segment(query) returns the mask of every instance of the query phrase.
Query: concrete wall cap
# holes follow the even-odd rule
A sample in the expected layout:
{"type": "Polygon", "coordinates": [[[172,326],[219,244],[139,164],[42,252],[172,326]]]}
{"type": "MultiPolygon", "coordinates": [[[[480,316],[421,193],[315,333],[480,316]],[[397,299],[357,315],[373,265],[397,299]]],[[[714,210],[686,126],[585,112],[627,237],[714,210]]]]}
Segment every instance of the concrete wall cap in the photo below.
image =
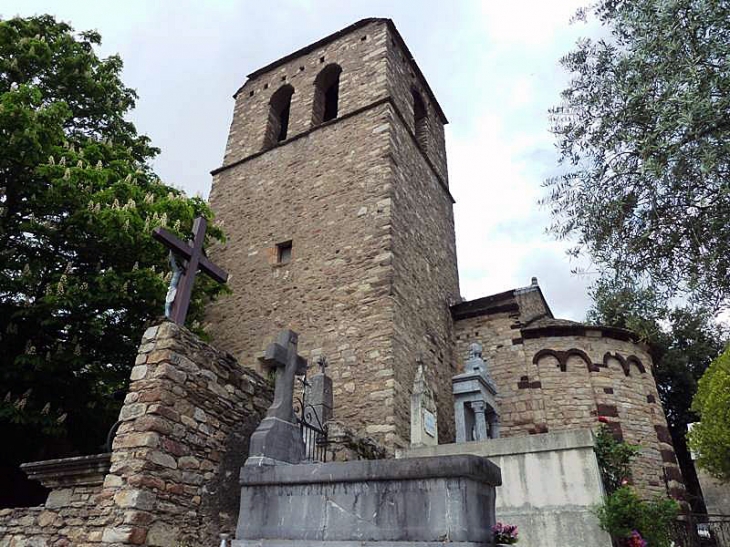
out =
{"type": "Polygon", "coordinates": [[[245,486],[261,486],[279,484],[303,484],[346,483],[391,480],[412,480],[442,478],[462,478],[469,479],[492,486],[502,485],[501,471],[499,467],[487,459],[479,456],[461,454],[442,456],[406,458],[400,459],[367,460],[313,464],[242,467],[240,477],[240,485],[245,486]]]}

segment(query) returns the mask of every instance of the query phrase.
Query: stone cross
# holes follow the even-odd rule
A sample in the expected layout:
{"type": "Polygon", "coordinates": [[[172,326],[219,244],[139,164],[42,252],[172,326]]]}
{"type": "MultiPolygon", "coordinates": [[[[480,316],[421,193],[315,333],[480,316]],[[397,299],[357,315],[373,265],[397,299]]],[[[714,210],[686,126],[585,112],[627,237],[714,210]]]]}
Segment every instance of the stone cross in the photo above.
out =
{"type": "Polygon", "coordinates": [[[295,377],[304,373],[307,367],[307,361],[297,353],[298,334],[290,330],[283,330],[278,335],[276,341],[267,347],[262,363],[276,369],[276,380],[273,403],[269,408],[266,416],[251,437],[249,444],[249,458],[245,461],[246,466],[257,465],[295,464],[305,460],[305,446],[299,424],[293,408],[293,394],[295,386],[295,377]]]}
{"type": "Polygon", "coordinates": [[[295,384],[295,377],[305,373],[307,368],[307,360],[297,354],[298,334],[290,330],[284,330],[279,333],[276,342],[269,344],[262,361],[265,365],[276,370],[276,378],[274,400],[267,413],[267,417],[275,417],[293,423],[297,423],[293,408],[293,395],[295,384]]]}
{"type": "Polygon", "coordinates": [[[197,272],[201,271],[220,283],[226,283],[229,275],[205,256],[203,248],[207,223],[205,217],[198,217],[194,221],[192,234],[193,238],[190,243],[184,242],[168,231],[159,227],[154,229],[152,237],[167,246],[174,255],[187,262],[176,286],[171,286],[170,294],[175,296],[170,306],[166,308],[166,316],[179,325],[184,325],[191,298],[193,286],[197,272]]]}

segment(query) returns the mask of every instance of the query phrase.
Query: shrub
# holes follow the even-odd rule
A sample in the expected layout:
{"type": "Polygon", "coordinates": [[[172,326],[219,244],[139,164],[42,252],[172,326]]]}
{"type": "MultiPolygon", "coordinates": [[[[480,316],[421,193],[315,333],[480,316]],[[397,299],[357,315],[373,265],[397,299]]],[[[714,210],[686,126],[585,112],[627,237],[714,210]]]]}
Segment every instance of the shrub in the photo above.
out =
{"type": "Polygon", "coordinates": [[[615,538],[623,541],[623,545],[631,545],[630,541],[636,542],[637,538],[634,534],[638,532],[650,547],[669,547],[671,543],[670,533],[671,524],[678,514],[679,506],[676,501],[666,498],[656,498],[651,501],[645,501],[639,498],[635,491],[629,486],[622,486],[606,497],[602,505],[596,508],[595,513],[599,520],[601,527],[615,538]]]}
{"type": "Polygon", "coordinates": [[[730,348],[710,365],[700,380],[697,392],[693,401],[692,409],[700,415],[701,421],[696,423],[689,434],[689,442],[692,449],[697,452],[697,465],[722,481],[730,481],[730,348]]]}
{"type": "Polygon", "coordinates": [[[630,466],[631,462],[639,452],[639,447],[622,441],[617,441],[607,425],[601,424],[596,434],[595,450],[605,490],[609,494],[613,493],[632,477],[630,466]]]}

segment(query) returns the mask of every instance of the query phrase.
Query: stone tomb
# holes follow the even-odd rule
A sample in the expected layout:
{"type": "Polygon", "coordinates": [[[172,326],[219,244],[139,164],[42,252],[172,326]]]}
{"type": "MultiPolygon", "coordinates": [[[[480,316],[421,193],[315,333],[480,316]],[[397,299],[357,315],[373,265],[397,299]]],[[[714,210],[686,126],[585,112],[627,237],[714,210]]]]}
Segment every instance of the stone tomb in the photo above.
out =
{"type": "Polygon", "coordinates": [[[487,547],[492,545],[491,527],[495,522],[495,488],[501,484],[501,469],[485,458],[472,455],[443,456],[397,460],[390,459],[308,464],[302,463],[301,437],[292,440],[291,427],[295,425],[292,406],[294,372],[300,369],[296,350],[297,334],[284,330],[267,355],[281,354],[280,358],[268,360],[280,367],[272,407],[251,439],[249,457],[240,472],[241,500],[234,547],[337,547],[362,546],[385,547],[433,546],[447,543],[455,547],[487,547]]]}
{"type": "Polygon", "coordinates": [[[392,460],[378,460],[280,466],[244,466],[241,472],[241,506],[234,547],[255,547],[313,546],[330,547],[368,546],[378,547],[438,545],[445,542],[453,546],[486,547],[492,545],[491,527],[495,522],[495,487],[501,485],[501,475],[498,467],[485,458],[469,455],[458,455],[392,460]]]}

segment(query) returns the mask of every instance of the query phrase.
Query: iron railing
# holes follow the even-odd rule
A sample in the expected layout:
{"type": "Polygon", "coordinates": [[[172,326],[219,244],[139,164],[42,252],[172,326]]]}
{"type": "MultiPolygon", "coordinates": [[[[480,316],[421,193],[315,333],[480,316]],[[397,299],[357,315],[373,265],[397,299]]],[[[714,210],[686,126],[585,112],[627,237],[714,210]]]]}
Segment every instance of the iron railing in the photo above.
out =
{"type": "Polygon", "coordinates": [[[310,404],[305,403],[301,399],[297,398],[294,405],[295,414],[300,425],[302,435],[306,449],[306,461],[311,462],[326,462],[327,454],[327,424],[322,424],[315,408],[310,404]]]}
{"type": "Polygon", "coordinates": [[[678,517],[672,526],[672,538],[678,547],[730,547],[730,515],[683,514],[678,517]]]}

